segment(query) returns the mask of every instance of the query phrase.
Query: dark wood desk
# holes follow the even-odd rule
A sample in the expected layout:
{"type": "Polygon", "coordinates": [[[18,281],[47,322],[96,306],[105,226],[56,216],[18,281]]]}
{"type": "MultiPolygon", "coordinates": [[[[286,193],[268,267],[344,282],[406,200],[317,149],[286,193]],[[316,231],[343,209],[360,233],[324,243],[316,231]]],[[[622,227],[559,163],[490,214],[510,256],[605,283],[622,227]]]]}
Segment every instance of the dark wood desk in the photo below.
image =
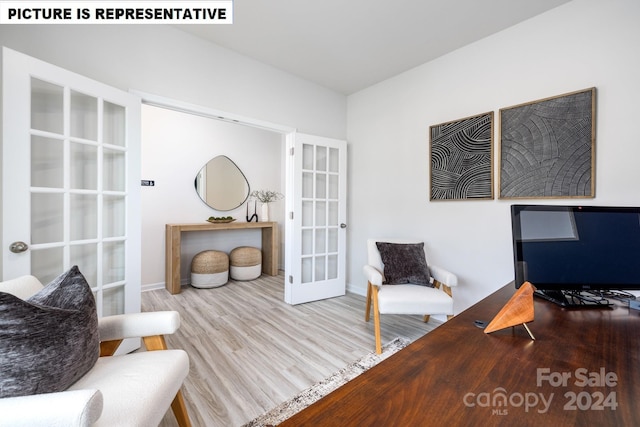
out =
{"type": "Polygon", "coordinates": [[[368,371],[284,422],[280,426],[487,426],[494,425],[517,426],[631,426],[640,423],[640,313],[621,306],[611,309],[568,310],[541,300],[535,299],[535,320],[529,326],[537,341],[532,341],[522,326],[487,334],[473,324],[474,320],[491,320],[515,291],[513,284],[509,284],[368,371]]]}

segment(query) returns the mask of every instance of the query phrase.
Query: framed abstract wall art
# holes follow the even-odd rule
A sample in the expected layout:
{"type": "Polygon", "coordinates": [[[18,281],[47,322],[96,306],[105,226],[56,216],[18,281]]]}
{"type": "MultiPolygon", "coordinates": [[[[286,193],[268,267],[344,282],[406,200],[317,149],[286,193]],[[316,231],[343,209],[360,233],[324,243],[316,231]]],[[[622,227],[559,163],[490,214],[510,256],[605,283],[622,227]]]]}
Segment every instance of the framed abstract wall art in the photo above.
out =
{"type": "Polygon", "coordinates": [[[595,87],[583,90],[569,93],[507,108],[500,109],[500,187],[499,198],[595,198],[595,87]]]}
{"type": "Polygon", "coordinates": [[[492,155],[494,112],[487,112],[479,115],[431,126],[430,131],[430,201],[443,200],[493,199],[493,159],[492,155]]]}

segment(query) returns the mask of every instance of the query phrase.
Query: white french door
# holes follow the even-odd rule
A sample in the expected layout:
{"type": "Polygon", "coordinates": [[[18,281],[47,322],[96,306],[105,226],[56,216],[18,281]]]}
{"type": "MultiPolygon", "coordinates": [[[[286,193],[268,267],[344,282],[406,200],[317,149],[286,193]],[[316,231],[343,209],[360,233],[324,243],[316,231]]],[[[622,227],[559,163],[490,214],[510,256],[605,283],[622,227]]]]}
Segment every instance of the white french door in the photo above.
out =
{"type": "Polygon", "coordinates": [[[291,226],[287,228],[286,258],[285,301],[290,304],[297,304],[344,295],[346,288],[346,180],[347,164],[346,141],[296,133],[287,136],[290,153],[287,170],[288,186],[288,221],[291,226]]]}
{"type": "Polygon", "coordinates": [[[3,47],[3,229],[3,278],[7,279],[31,273],[45,283],[77,264],[94,291],[100,316],[140,312],[140,99],[130,94],[3,47]]]}

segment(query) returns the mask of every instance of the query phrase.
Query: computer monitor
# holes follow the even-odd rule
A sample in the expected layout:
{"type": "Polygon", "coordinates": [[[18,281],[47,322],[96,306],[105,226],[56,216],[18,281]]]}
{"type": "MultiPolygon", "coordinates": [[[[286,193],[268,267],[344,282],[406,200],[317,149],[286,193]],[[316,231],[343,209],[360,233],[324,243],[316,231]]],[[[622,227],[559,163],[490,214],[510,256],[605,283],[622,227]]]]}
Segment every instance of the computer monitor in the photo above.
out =
{"type": "Polygon", "coordinates": [[[640,207],[580,206],[545,205],[512,205],[511,210],[514,264],[516,288],[526,281],[534,285],[539,294],[559,298],[563,292],[590,290],[640,290],[640,207]]]}

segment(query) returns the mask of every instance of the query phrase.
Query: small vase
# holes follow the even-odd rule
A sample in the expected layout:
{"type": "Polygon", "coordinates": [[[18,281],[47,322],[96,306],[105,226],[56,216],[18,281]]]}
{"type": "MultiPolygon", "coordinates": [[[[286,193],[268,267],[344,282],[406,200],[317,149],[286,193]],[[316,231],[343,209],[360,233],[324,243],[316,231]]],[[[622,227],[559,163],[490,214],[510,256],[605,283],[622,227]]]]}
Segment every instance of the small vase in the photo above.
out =
{"type": "Polygon", "coordinates": [[[269,222],[269,203],[262,203],[261,208],[261,215],[262,213],[260,220],[262,222],[269,222]]]}

